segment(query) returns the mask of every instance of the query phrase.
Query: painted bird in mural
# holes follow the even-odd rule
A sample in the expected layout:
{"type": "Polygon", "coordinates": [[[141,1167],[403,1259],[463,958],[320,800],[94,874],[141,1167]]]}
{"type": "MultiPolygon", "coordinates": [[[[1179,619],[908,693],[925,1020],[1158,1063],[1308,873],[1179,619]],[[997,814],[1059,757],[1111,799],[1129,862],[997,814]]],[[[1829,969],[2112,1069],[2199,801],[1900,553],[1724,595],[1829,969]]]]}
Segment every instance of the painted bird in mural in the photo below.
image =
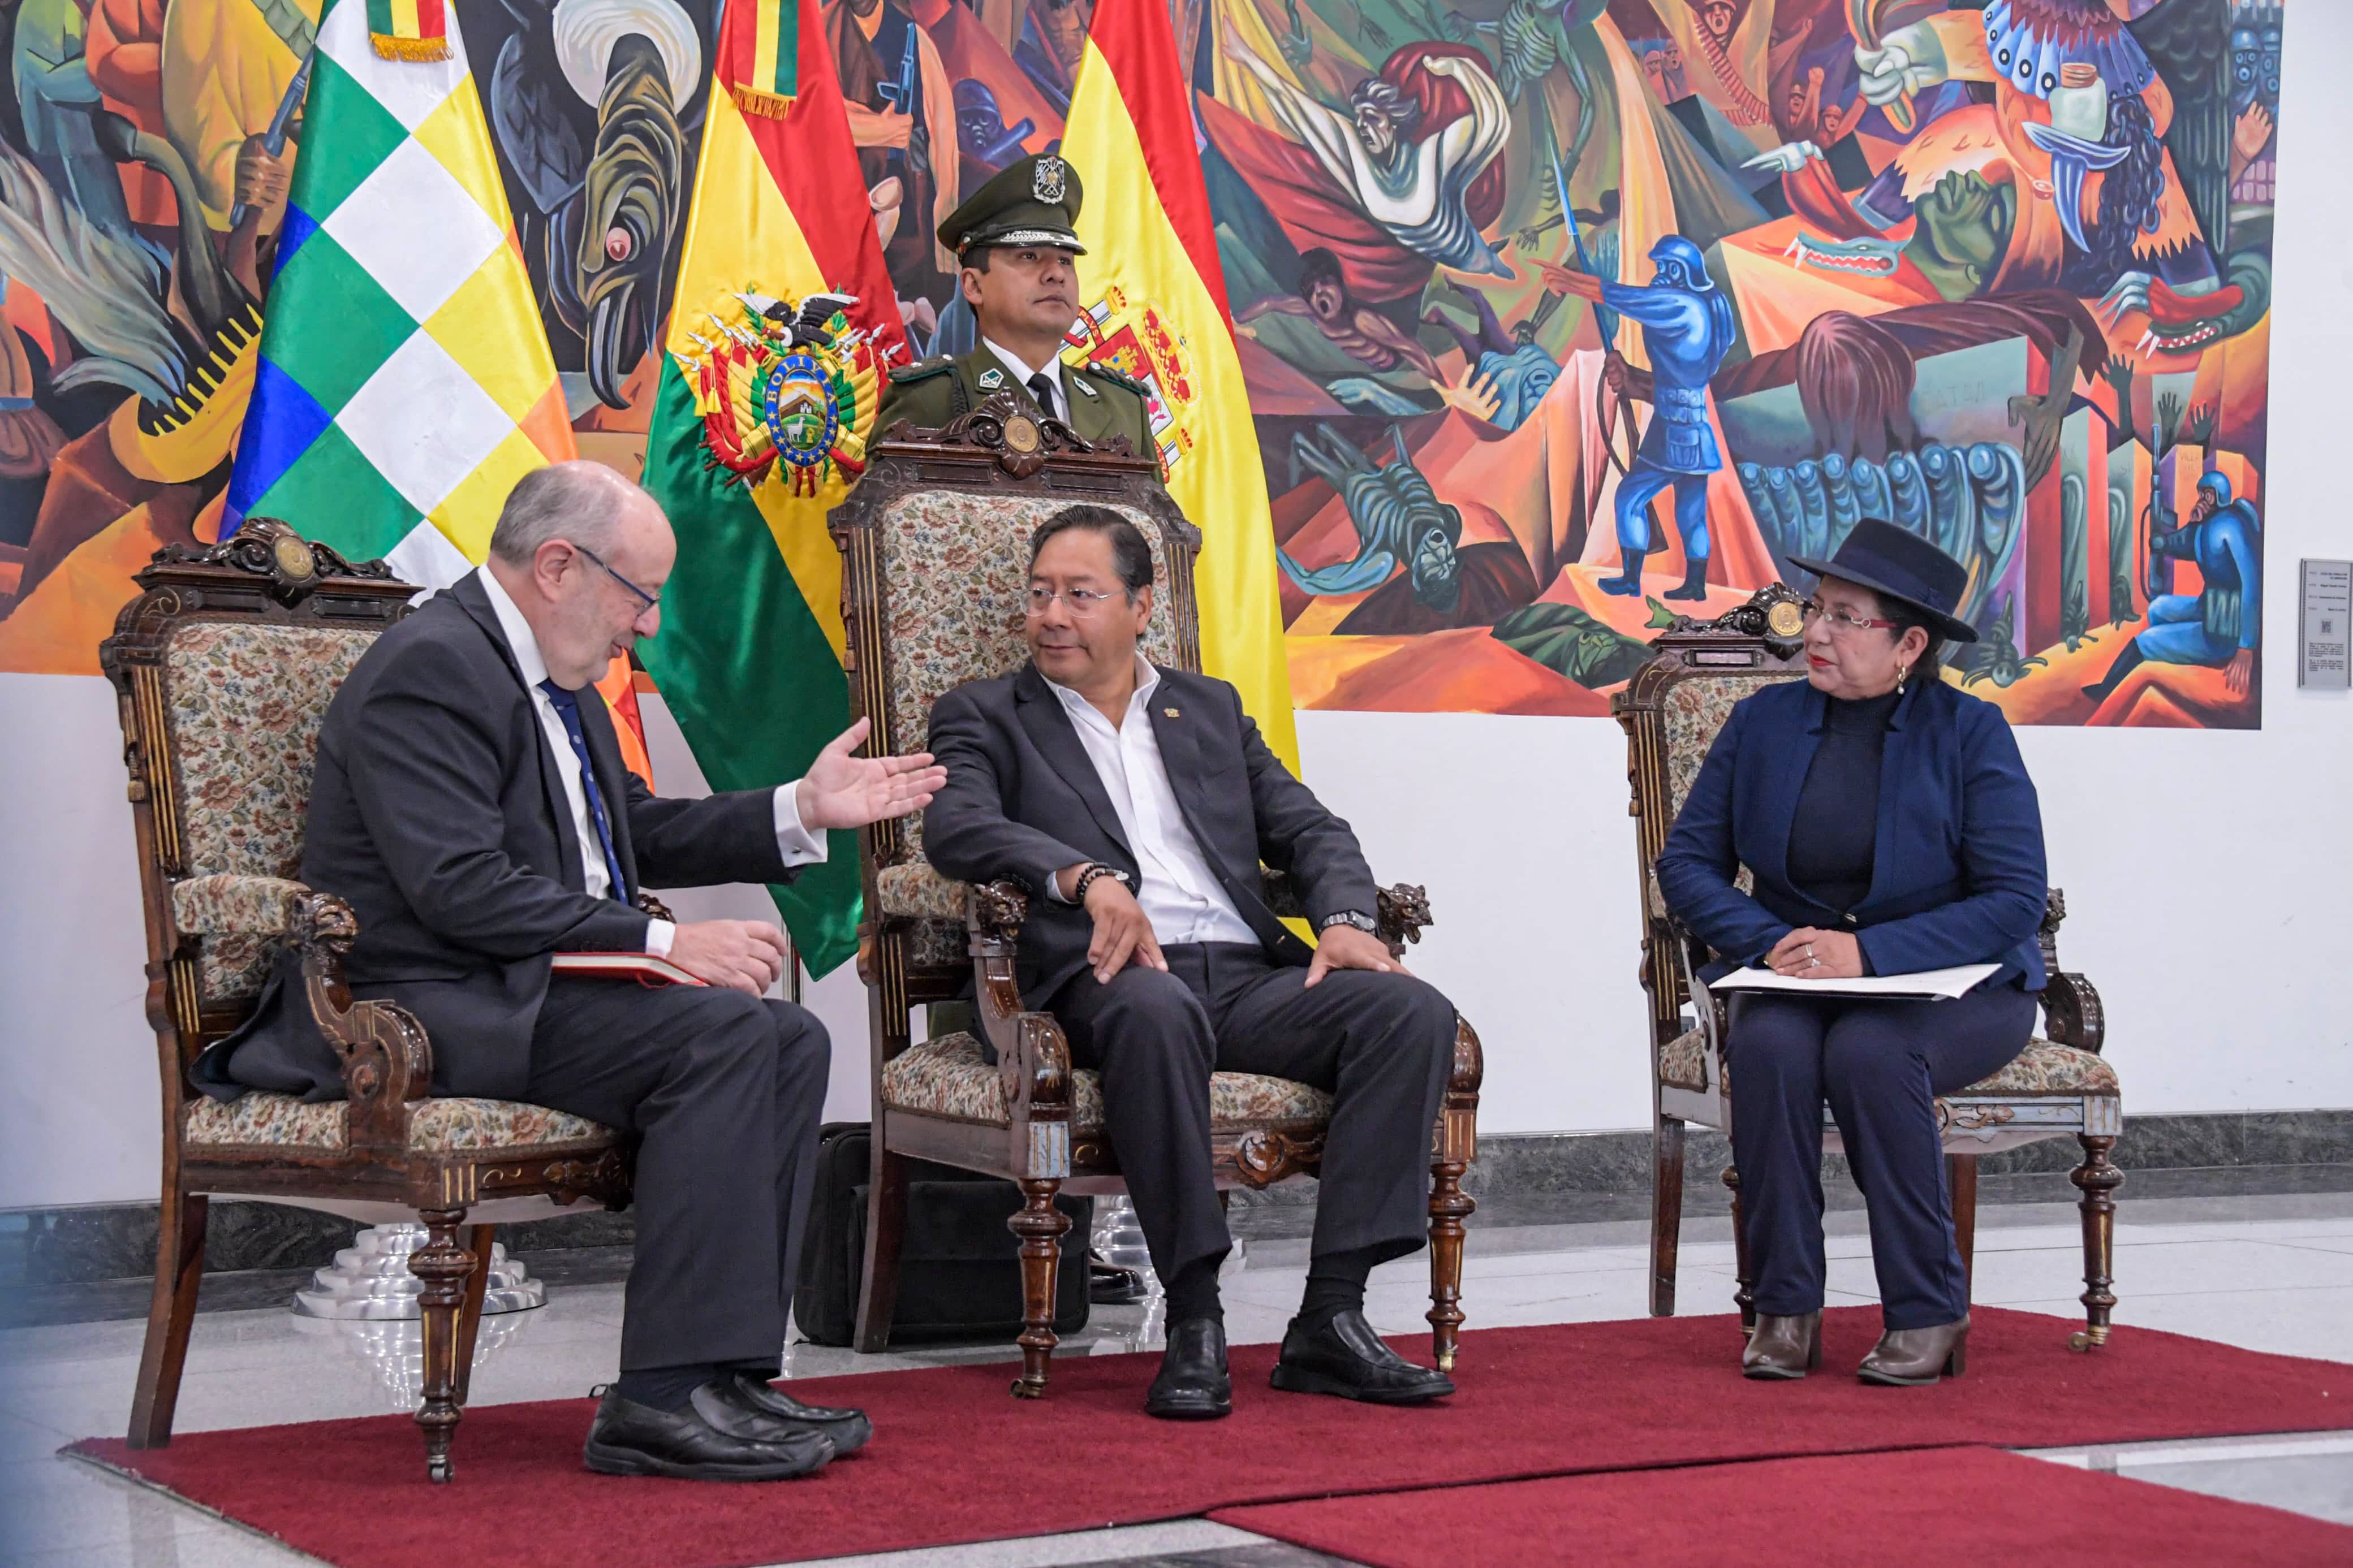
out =
{"type": "MultiPolygon", "coordinates": [[[[483,89],[533,277],[549,316],[581,342],[582,367],[596,397],[610,407],[627,407],[628,375],[657,345],[691,172],[690,134],[699,123],[719,5],[702,0],[692,14],[673,0],[501,0],[469,34],[502,37],[483,89]]],[[[474,58],[493,58],[486,46],[474,58]]]]}

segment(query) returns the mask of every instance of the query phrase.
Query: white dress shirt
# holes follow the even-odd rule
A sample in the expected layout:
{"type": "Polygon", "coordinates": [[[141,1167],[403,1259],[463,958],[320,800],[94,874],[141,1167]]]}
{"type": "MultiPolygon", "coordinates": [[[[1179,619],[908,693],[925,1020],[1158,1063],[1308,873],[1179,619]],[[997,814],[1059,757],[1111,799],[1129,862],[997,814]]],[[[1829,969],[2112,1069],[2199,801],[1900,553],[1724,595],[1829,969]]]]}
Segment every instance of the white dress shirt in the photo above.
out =
{"type": "MultiPolygon", "coordinates": [[[[581,764],[555,705],[540,685],[549,674],[531,626],[493,573],[484,566],[474,573],[489,599],[515,660],[554,757],[569,808],[581,856],[586,892],[593,899],[611,894],[611,879],[582,782],[581,764]]],[[[780,785],[775,793],[774,816],[777,844],[787,867],[823,862],[828,851],[825,836],[805,828],[798,818],[796,785],[780,785]]],[[[646,952],[658,957],[668,954],[676,931],[672,921],[651,920],[646,936],[646,952]]],[[[626,803],[609,799],[605,802],[609,821],[617,818],[626,803]]],[[[602,700],[592,691],[585,700],[602,700]]]]}
{"type": "Polygon", "coordinates": [[[1026,391],[1031,375],[1040,374],[1047,374],[1060,405],[1043,412],[1068,424],[1071,417],[1069,382],[1064,373],[1064,364],[1059,355],[1053,356],[1049,365],[1030,367],[1009,349],[984,335],[981,342],[996,355],[1020,386],[1026,391]]]}
{"type": "MultiPolygon", "coordinates": [[[[1138,653],[1135,690],[1118,730],[1079,692],[1050,680],[1046,683],[1065,709],[1112,804],[1141,872],[1135,896],[1160,944],[1215,942],[1259,944],[1261,938],[1243,920],[1209,867],[1193,834],[1181,816],[1147,707],[1160,679],[1157,670],[1138,653]]],[[[1051,895],[1064,902],[1058,877],[1049,882],[1051,895]]]]}

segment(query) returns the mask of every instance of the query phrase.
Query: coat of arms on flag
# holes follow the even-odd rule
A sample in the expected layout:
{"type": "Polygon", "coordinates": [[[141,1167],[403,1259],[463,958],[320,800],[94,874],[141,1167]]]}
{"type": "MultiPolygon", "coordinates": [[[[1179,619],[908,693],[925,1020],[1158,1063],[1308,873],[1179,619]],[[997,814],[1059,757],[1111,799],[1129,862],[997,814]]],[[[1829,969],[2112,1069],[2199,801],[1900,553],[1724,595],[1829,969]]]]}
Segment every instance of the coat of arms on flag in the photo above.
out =
{"type": "Polygon", "coordinates": [[[843,310],[857,300],[850,295],[814,294],[797,303],[747,292],[723,296],[682,332],[687,347],[677,353],[681,370],[693,389],[696,412],[703,419],[707,465],[726,468],[732,479],[756,486],[781,464],[794,496],[815,496],[833,466],[849,480],[864,471],[865,434],[878,404],[878,368],[871,336],[852,325],[843,310]]]}
{"type": "Polygon", "coordinates": [[[1079,316],[1064,340],[1085,362],[1118,371],[1145,389],[1148,418],[1165,479],[1196,443],[1184,417],[1200,399],[1193,354],[1187,340],[1151,300],[1134,300],[1116,283],[1079,316]]]}

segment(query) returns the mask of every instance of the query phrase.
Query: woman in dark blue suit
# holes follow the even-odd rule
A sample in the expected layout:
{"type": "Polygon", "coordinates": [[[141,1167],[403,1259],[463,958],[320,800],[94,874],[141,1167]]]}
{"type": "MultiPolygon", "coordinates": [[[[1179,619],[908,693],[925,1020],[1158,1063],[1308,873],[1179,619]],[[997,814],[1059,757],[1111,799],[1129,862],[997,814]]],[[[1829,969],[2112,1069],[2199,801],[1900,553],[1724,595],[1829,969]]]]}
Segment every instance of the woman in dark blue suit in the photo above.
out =
{"type": "Polygon", "coordinates": [[[1709,977],[1748,964],[1824,984],[1825,994],[1736,993],[1726,1046],[1732,1129],[1759,1318],[1741,1363],[1748,1377],[1796,1379],[1819,1363],[1824,1280],[1821,1104],[1829,1101],[1866,1204],[1885,1332],[1858,1373],[1868,1382],[1915,1385],[1962,1372],[1968,1323],[1967,1281],[1956,1245],[1933,1100],[1996,1072],[2028,1045],[2045,975],[2036,938],[2047,891],[2039,801],[2003,713],[1937,678],[1939,641],[1976,641],[1975,629],[1954,616],[1967,570],[1926,542],[1880,520],[1862,520],[1830,562],[1797,561],[1821,578],[1805,621],[1809,681],[1775,684],[1736,704],[1709,752],[1656,866],[1667,906],[1720,956],[1709,977]],[[1967,995],[1949,1001],[1881,1001],[1835,994],[1837,981],[1990,963],[2000,970],[1967,995]],[[1743,865],[1754,874],[1753,894],[1734,884],[1743,865]]]}

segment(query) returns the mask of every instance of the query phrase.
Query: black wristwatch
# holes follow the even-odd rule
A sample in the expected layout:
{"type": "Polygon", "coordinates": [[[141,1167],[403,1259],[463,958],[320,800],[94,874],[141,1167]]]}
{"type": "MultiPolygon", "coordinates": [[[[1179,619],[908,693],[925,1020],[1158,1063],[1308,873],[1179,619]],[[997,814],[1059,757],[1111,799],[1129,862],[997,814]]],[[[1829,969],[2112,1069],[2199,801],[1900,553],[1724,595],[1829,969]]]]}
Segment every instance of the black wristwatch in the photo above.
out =
{"type": "Polygon", "coordinates": [[[1071,902],[1082,906],[1091,885],[1099,878],[1109,877],[1132,891],[1135,881],[1129,874],[1115,867],[1101,862],[1092,862],[1082,869],[1074,886],[1071,902]]]}
{"type": "Polygon", "coordinates": [[[1341,924],[1346,924],[1368,934],[1377,934],[1377,922],[1374,917],[1356,910],[1345,910],[1327,915],[1317,924],[1318,932],[1341,924]]]}

